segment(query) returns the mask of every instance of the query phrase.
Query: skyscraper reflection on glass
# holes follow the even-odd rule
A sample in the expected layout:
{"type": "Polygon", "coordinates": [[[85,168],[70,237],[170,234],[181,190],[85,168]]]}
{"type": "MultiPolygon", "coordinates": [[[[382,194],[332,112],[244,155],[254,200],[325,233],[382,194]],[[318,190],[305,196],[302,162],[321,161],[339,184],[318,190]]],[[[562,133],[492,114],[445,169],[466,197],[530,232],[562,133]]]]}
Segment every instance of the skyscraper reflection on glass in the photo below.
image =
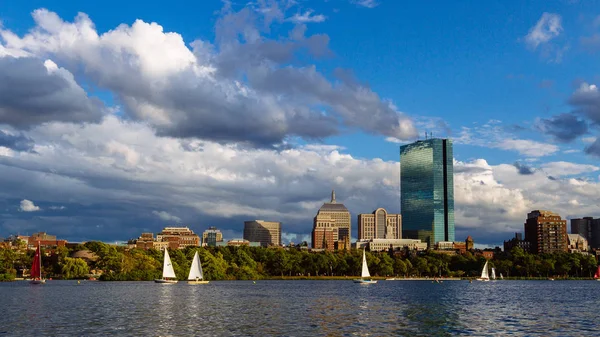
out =
{"type": "Polygon", "coordinates": [[[403,226],[402,234],[404,238],[420,239],[432,246],[439,241],[455,241],[454,214],[453,178],[453,149],[451,140],[431,138],[433,139],[421,140],[400,147],[401,177],[401,210],[403,226]]]}

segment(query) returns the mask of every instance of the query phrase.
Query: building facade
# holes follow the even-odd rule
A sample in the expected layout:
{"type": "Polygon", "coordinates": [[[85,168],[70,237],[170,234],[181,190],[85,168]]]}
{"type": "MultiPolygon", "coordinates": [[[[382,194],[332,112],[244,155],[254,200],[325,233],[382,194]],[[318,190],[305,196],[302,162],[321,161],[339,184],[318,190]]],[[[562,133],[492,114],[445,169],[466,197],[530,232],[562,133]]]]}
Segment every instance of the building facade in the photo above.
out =
{"type": "Polygon", "coordinates": [[[358,214],[358,240],[383,239],[402,239],[402,218],[400,214],[388,214],[386,210],[382,208],[379,208],[369,214],[358,214]]]}
{"type": "Polygon", "coordinates": [[[203,232],[202,239],[202,246],[210,246],[212,247],[217,246],[217,242],[223,242],[223,236],[220,230],[219,230],[215,227],[210,226],[208,229],[203,232]]]}
{"type": "Polygon", "coordinates": [[[186,247],[191,246],[195,247],[200,245],[200,237],[187,227],[165,227],[161,232],[156,235],[156,241],[161,242],[169,242],[168,247],[172,249],[182,249],[186,247]]]}
{"type": "Polygon", "coordinates": [[[313,223],[312,242],[313,249],[335,249],[336,245],[345,249],[349,249],[348,245],[344,244],[339,244],[338,241],[344,243],[349,241],[351,237],[351,215],[345,205],[336,201],[335,192],[332,190],[331,201],[322,205],[314,219],[313,223]],[[331,234],[333,242],[329,243],[328,238],[331,234]]]}
{"type": "Polygon", "coordinates": [[[571,233],[580,235],[587,240],[591,249],[596,250],[600,249],[600,219],[595,219],[591,217],[585,217],[583,218],[571,219],[571,233]]]}
{"type": "Polygon", "coordinates": [[[421,241],[416,239],[368,239],[370,240],[356,241],[356,249],[361,249],[365,248],[371,251],[387,251],[391,249],[394,251],[405,249],[419,251],[423,251],[427,249],[427,243],[421,241]]]}
{"type": "Polygon", "coordinates": [[[503,244],[504,252],[509,253],[511,252],[513,248],[517,247],[521,248],[525,252],[530,252],[531,250],[530,242],[528,241],[523,240],[522,235],[522,233],[515,233],[515,237],[510,240],[504,242],[503,244]]]}
{"type": "Polygon", "coordinates": [[[400,151],[401,204],[402,222],[402,237],[421,240],[428,243],[430,247],[440,241],[455,241],[454,214],[453,163],[453,148],[451,140],[432,138],[401,146],[400,151]]]}
{"type": "Polygon", "coordinates": [[[568,234],[568,249],[570,253],[577,253],[588,254],[589,248],[588,242],[582,235],[578,234],[568,234]]]}
{"type": "Polygon", "coordinates": [[[566,220],[562,220],[560,216],[554,212],[542,210],[535,210],[527,214],[527,219],[524,225],[525,229],[525,240],[530,242],[531,253],[544,253],[567,252],[568,248],[567,227],[566,220]]]}
{"type": "Polygon", "coordinates": [[[281,246],[281,222],[277,222],[260,220],[254,220],[252,221],[244,221],[244,234],[243,238],[251,242],[259,242],[261,246],[281,246]]]}

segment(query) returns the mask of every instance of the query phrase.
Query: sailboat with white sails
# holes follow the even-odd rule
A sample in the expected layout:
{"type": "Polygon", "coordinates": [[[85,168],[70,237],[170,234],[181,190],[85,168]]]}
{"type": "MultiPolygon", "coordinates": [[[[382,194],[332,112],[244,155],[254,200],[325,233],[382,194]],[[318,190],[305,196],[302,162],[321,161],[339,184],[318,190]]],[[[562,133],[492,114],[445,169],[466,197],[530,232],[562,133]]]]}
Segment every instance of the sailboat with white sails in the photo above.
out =
{"type": "Polygon", "coordinates": [[[365,250],[363,248],[363,256],[362,267],[361,278],[359,279],[355,279],[354,281],[355,283],[359,283],[368,284],[377,283],[377,280],[372,280],[369,272],[367,263],[365,250]]]}
{"type": "Polygon", "coordinates": [[[490,280],[488,272],[488,261],[486,261],[481,274],[480,278],[476,279],[479,281],[490,281],[490,280]]]}
{"type": "Polygon", "coordinates": [[[165,252],[164,256],[163,267],[162,279],[157,279],[153,280],[157,283],[168,284],[174,284],[178,282],[178,281],[175,274],[167,248],[165,248],[165,252]]]}
{"type": "Polygon", "coordinates": [[[198,252],[196,251],[194,256],[188,277],[188,284],[206,284],[210,282],[203,279],[203,272],[199,257],[198,252]]]}
{"type": "Polygon", "coordinates": [[[493,266],[491,269],[491,280],[496,280],[495,268],[493,266]]]}

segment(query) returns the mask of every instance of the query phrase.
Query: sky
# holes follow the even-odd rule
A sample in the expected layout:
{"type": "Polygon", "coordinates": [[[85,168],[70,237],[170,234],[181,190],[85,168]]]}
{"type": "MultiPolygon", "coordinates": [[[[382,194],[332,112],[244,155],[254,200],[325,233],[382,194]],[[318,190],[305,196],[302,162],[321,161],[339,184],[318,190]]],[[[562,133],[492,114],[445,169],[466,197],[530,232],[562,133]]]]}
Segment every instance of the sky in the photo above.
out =
{"type": "Polygon", "coordinates": [[[0,236],[44,231],[72,241],[125,241],[147,231],[158,232],[165,226],[184,225],[199,233],[210,226],[217,226],[227,239],[242,237],[244,220],[260,219],[282,222],[284,242],[309,240],[313,217],[335,188],[337,199],[352,211],[352,237],[357,237],[356,215],[383,207],[392,213],[400,212],[399,146],[425,137],[425,132],[454,141],[456,239],[461,241],[470,234],[479,245],[499,245],[521,230],[528,211],[539,209],[555,210],[565,219],[600,215],[600,138],[600,93],[596,85],[600,82],[600,7],[598,1],[436,1],[404,2],[385,0],[168,1],[119,1],[87,2],[30,0],[0,4],[0,236]]]}

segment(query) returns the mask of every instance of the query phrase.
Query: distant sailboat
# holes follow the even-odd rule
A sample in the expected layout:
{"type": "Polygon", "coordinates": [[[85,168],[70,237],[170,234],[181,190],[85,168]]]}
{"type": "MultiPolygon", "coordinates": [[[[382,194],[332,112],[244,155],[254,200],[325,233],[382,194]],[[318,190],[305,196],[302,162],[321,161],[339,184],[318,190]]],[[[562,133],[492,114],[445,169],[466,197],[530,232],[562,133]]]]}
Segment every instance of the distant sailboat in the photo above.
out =
{"type": "Polygon", "coordinates": [[[155,282],[158,283],[169,284],[173,284],[178,282],[168,253],[168,249],[166,248],[165,248],[163,267],[162,279],[155,279],[155,282]]]}
{"type": "Polygon", "coordinates": [[[597,270],[594,276],[594,278],[596,281],[600,281],[600,264],[597,268],[597,270]]]}
{"type": "Polygon", "coordinates": [[[41,267],[41,251],[40,246],[38,241],[38,246],[37,246],[32,265],[30,275],[32,279],[29,284],[45,284],[46,280],[42,278],[41,267]]]}
{"type": "Polygon", "coordinates": [[[487,260],[483,268],[481,275],[481,277],[476,280],[480,281],[489,281],[490,279],[488,273],[488,262],[487,260]]]}
{"type": "Polygon", "coordinates": [[[503,280],[503,276],[501,272],[500,275],[500,280],[503,280]]]}
{"type": "Polygon", "coordinates": [[[362,283],[366,284],[377,283],[377,281],[375,280],[370,279],[370,275],[366,259],[366,254],[364,248],[363,250],[363,258],[362,267],[361,278],[359,279],[355,279],[354,282],[357,283],[362,283]]]}
{"type": "Polygon", "coordinates": [[[188,278],[188,284],[206,284],[210,282],[208,281],[203,280],[203,273],[201,265],[199,258],[198,252],[196,251],[193,259],[188,278]]]}
{"type": "Polygon", "coordinates": [[[496,269],[492,267],[491,270],[491,280],[496,280],[495,270],[496,269]]]}

